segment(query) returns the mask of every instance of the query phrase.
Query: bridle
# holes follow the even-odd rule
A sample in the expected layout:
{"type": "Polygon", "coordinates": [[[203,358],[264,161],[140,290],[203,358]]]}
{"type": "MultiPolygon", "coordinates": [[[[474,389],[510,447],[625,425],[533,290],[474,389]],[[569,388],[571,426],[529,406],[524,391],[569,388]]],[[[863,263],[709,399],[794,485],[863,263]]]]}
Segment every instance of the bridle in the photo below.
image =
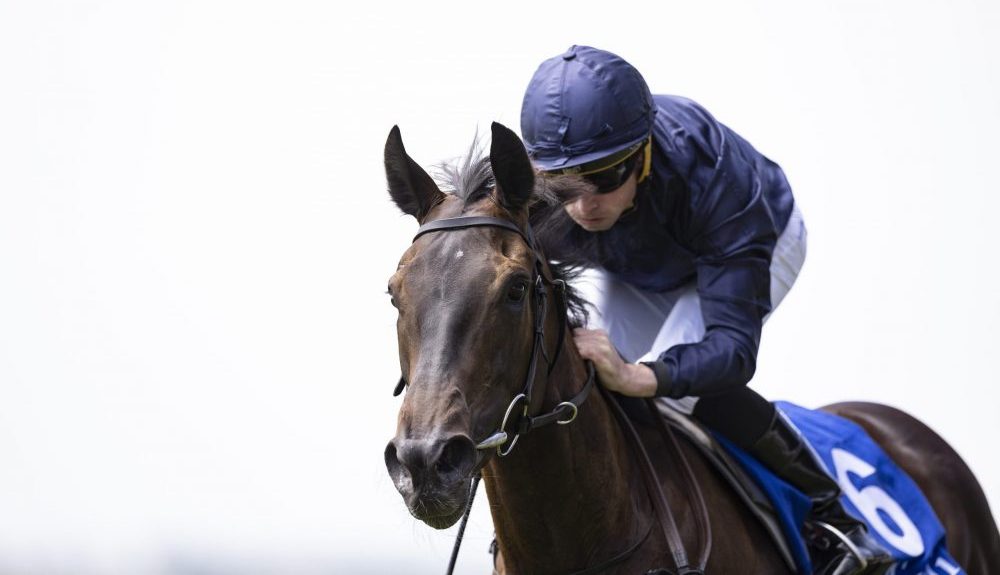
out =
{"type": "MultiPolygon", "coordinates": [[[[547,364],[547,374],[551,374],[564,343],[566,328],[566,287],[563,279],[550,280],[545,276],[543,263],[529,223],[524,231],[510,221],[490,216],[462,216],[435,220],[421,225],[412,241],[428,233],[478,227],[495,227],[515,232],[526,242],[532,254],[533,262],[534,328],[532,349],[522,390],[512,399],[498,428],[475,445],[477,460],[472,470],[473,480],[447,571],[448,575],[453,573],[461,543],[481,476],[480,472],[494,451],[500,458],[510,454],[520,437],[532,430],[554,423],[565,425],[575,421],[580,406],[586,401],[594,387],[596,376],[593,364],[587,360],[588,376],[583,388],[570,400],[561,402],[548,413],[531,417],[529,410],[539,357],[543,356],[547,364]],[[544,328],[548,307],[549,285],[554,290],[559,308],[559,331],[555,351],[551,357],[546,350],[544,328]]],[[[407,385],[405,378],[401,377],[392,395],[399,395],[407,385]]]]}
{"type": "MultiPolygon", "coordinates": [[[[414,236],[413,241],[428,233],[476,227],[496,227],[517,233],[527,244],[533,256],[534,331],[532,349],[522,391],[513,398],[498,429],[476,444],[477,460],[472,470],[473,478],[470,493],[457,535],[447,573],[452,574],[483,468],[494,450],[502,458],[511,452],[521,436],[532,430],[554,423],[565,425],[574,421],[580,407],[586,400],[594,387],[596,376],[592,362],[587,361],[587,379],[582,389],[570,400],[561,402],[549,412],[538,416],[528,415],[539,356],[543,356],[548,366],[546,374],[551,374],[565,341],[567,303],[565,283],[561,279],[549,280],[545,275],[545,267],[529,224],[523,230],[510,221],[490,216],[461,216],[432,221],[422,225],[414,236]],[[555,351],[550,358],[546,350],[544,329],[549,291],[551,285],[559,307],[559,331],[555,351]]],[[[703,519],[698,519],[706,544],[697,567],[689,566],[677,526],[662,491],[651,462],[637,434],[614,399],[609,397],[609,403],[617,409],[616,416],[631,433],[644,461],[645,477],[653,506],[674,559],[678,575],[703,575],[712,543],[704,504],[690,469],[686,469],[689,485],[697,494],[703,519]]],[[[623,552],[599,565],[580,571],[574,575],[598,574],[627,559],[646,541],[654,525],[651,521],[644,535],[623,552]]],[[[677,454],[684,460],[675,439],[661,422],[662,431],[672,442],[677,454]]],[[[408,384],[402,376],[393,392],[398,396],[408,384]]]]}
{"type": "MultiPolygon", "coordinates": [[[[512,399],[498,429],[476,444],[477,458],[474,473],[482,468],[488,460],[489,451],[495,449],[498,456],[506,456],[511,452],[521,436],[532,430],[554,423],[563,425],[571,423],[576,417],[579,408],[590,395],[596,379],[593,364],[588,361],[588,376],[583,388],[571,399],[560,403],[545,415],[529,416],[529,409],[539,356],[544,357],[550,375],[564,343],[566,327],[566,286],[562,279],[550,280],[545,276],[543,262],[539,253],[529,224],[524,232],[515,224],[507,220],[486,216],[462,216],[432,221],[421,226],[414,237],[414,241],[428,233],[476,227],[495,227],[515,232],[528,244],[533,258],[534,331],[532,349],[522,391],[512,399]],[[544,328],[548,307],[549,285],[555,294],[560,310],[559,332],[555,352],[550,357],[544,346],[545,337],[544,328]]],[[[393,395],[401,393],[406,384],[405,378],[400,378],[393,395]]]]}

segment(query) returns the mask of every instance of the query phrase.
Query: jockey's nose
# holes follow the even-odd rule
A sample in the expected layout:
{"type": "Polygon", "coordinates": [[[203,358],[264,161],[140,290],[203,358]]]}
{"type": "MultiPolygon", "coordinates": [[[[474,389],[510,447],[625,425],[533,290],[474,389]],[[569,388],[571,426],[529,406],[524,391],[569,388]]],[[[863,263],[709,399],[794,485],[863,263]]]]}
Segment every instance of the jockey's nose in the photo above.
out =
{"type": "Polygon", "coordinates": [[[446,438],[413,439],[405,438],[395,438],[389,442],[385,450],[385,460],[388,471],[399,491],[404,495],[414,495],[429,487],[449,487],[466,478],[471,471],[475,461],[475,445],[466,435],[457,434],[446,438]]]}
{"type": "Polygon", "coordinates": [[[595,195],[579,197],[576,201],[578,202],[577,206],[580,212],[586,215],[590,215],[594,211],[600,206],[600,200],[595,195]]]}

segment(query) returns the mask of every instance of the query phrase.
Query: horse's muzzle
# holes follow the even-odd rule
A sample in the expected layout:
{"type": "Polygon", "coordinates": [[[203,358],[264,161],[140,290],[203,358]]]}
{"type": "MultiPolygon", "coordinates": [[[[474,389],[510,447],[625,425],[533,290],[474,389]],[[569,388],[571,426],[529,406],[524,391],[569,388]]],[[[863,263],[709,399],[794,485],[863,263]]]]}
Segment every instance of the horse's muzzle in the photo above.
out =
{"type": "Polygon", "coordinates": [[[389,474],[412,514],[432,527],[442,529],[451,526],[461,517],[468,494],[468,479],[476,461],[476,449],[471,439],[460,434],[445,438],[416,439],[396,438],[390,441],[385,450],[385,461],[389,474]]]}

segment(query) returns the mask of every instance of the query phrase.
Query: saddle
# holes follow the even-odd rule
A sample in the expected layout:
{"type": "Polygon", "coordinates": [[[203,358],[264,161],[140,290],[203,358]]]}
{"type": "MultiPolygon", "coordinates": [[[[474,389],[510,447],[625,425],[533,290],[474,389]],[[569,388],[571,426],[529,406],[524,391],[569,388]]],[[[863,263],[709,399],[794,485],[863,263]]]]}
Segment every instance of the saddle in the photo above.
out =
{"type": "MultiPolygon", "coordinates": [[[[801,434],[843,489],[841,501],[847,511],[867,523],[870,535],[875,536],[895,560],[891,571],[899,575],[919,575],[939,572],[957,575],[965,573],[946,549],[944,529],[920,488],[857,423],[829,413],[805,408],[780,400],[774,405],[801,434]]],[[[810,531],[811,525],[802,523],[811,504],[807,498],[775,475],[761,463],[722,437],[715,435],[690,416],[661,401],[654,403],[658,414],[672,430],[688,439],[729,484],[768,533],[780,555],[795,573],[812,573],[812,563],[803,530],[810,531]]],[[[642,409],[648,419],[650,410],[642,409]]]]}
{"type": "MultiPolygon", "coordinates": [[[[698,449],[701,454],[726,481],[752,514],[759,521],[774,543],[780,555],[791,570],[801,572],[803,565],[801,555],[805,550],[796,549],[786,533],[778,511],[767,494],[715,436],[697,420],[662,401],[655,401],[655,405],[664,423],[698,449]]],[[[617,395],[618,402],[632,420],[651,423],[651,414],[642,400],[617,395]]]]}

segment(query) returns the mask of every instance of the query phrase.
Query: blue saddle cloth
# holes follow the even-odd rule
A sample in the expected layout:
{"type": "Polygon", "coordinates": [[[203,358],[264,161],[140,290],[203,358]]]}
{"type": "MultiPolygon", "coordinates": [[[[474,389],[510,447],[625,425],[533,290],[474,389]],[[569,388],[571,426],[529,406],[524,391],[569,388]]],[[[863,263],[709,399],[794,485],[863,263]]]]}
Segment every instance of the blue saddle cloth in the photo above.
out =
{"type": "MultiPolygon", "coordinates": [[[[842,489],[841,501],[848,512],[868,524],[870,534],[891,552],[897,563],[890,572],[894,575],[966,575],[946,550],[944,529],[930,505],[914,481],[885,454],[860,426],[839,416],[808,409],[786,402],[775,402],[777,407],[808,441],[842,489]]],[[[803,494],[780,479],[756,460],[721,436],[715,437],[756,481],[773,502],[800,573],[811,574],[812,568],[801,528],[811,504],[803,494]]]]}

